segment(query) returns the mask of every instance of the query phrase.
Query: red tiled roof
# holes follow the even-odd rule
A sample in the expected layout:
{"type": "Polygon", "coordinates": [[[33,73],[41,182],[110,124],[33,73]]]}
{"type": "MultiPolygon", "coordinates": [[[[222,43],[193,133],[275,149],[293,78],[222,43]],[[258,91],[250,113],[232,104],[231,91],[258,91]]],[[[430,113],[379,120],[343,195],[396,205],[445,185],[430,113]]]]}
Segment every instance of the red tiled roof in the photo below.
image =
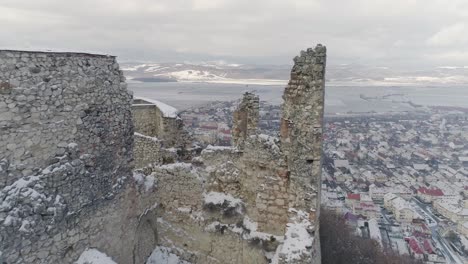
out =
{"type": "Polygon", "coordinates": [[[409,245],[412,251],[416,254],[423,254],[424,252],[420,245],[420,244],[414,237],[410,237],[412,238],[409,238],[409,245]]]}
{"type": "Polygon", "coordinates": [[[348,193],[347,195],[347,199],[355,200],[359,200],[360,202],[360,194],[348,193]]]}
{"type": "Polygon", "coordinates": [[[441,189],[435,188],[431,189],[424,187],[420,187],[418,190],[418,192],[424,194],[432,196],[443,196],[444,194],[441,189]]]}
{"type": "Polygon", "coordinates": [[[428,239],[425,239],[423,243],[424,248],[427,253],[432,254],[434,253],[434,250],[431,243],[428,239]]]}

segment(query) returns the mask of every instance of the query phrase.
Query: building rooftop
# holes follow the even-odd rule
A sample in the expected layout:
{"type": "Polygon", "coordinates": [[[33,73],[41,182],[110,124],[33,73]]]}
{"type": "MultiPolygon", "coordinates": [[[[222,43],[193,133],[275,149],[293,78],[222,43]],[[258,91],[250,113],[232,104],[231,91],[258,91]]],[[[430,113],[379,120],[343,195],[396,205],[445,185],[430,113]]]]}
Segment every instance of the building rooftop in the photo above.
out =
{"type": "Polygon", "coordinates": [[[444,194],[441,189],[435,188],[430,189],[425,187],[420,187],[418,190],[419,193],[425,194],[431,196],[444,196],[444,194]]]}

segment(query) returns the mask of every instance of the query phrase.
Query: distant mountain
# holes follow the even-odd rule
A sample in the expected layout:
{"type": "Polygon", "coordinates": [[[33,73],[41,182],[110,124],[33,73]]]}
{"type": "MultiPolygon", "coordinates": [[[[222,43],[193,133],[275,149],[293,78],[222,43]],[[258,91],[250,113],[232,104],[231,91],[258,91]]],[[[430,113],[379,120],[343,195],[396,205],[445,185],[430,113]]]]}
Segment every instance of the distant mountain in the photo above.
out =
{"type": "MultiPolygon", "coordinates": [[[[289,76],[291,66],[287,65],[261,65],[263,66],[251,65],[231,64],[223,62],[210,62],[194,63],[186,62],[184,63],[121,63],[121,67],[129,81],[150,82],[201,82],[224,83],[267,84],[286,84],[289,76]]],[[[347,64],[349,65],[328,65],[326,78],[329,85],[444,85],[457,85],[468,84],[468,67],[458,67],[444,66],[429,70],[411,71],[402,71],[386,67],[375,67],[347,64]]]]}

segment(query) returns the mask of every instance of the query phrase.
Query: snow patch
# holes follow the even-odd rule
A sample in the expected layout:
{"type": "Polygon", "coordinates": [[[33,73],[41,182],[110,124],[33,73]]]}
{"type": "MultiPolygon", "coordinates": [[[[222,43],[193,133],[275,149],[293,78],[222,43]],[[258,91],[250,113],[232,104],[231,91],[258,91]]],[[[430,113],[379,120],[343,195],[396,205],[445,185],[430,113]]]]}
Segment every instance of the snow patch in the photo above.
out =
{"type": "Polygon", "coordinates": [[[278,145],[279,141],[280,140],[276,137],[271,136],[264,134],[261,134],[257,135],[253,135],[249,137],[253,138],[257,138],[261,140],[262,142],[263,143],[269,147],[269,149],[276,150],[274,151],[279,151],[280,149],[278,145]]]}
{"type": "Polygon", "coordinates": [[[227,151],[225,150],[232,151],[236,151],[236,148],[229,146],[217,146],[209,145],[204,149],[202,150],[202,154],[205,153],[210,153],[218,151],[227,151]]]}
{"type": "Polygon", "coordinates": [[[313,226],[309,220],[309,214],[303,211],[297,211],[293,209],[289,210],[297,213],[295,217],[292,218],[290,223],[288,223],[283,243],[278,249],[274,258],[277,261],[278,258],[284,259],[292,263],[292,261],[300,259],[304,256],[310,255],[312,246],[314,241],[314,237],[307,231],[313,229],[313,226]]]}
{"type": "Polygon", "coordinates": [[[146,264],[189,264],[191,263],[184,260],[181,260],[180,257],[173,253],[171,253],[171,249],[166,247],[161,246],[157,246],[153,251],[149,258],[147,259],[146,264]]]}
{"type": "Polygon", "coordinates": [[[76,264],[118,264],[114,261],[104,253],[101,252],[96,249],[87,249],[81,254],[79,258],[75,263],[76,264]]]}
{"type": "Polygon", "coordinates": [[[143,186],[143,187],[146,192],[151,190],[156,187],[157,179],[152,175],[146,175],[138,171],[134,171],[133,173],[133,177],[138,186],[139,185],[143,186]]]}
{"type": "Polygon", "coordinates": [[[182,81],[206,81],[221,80],[225,79],[226,74],[219,76],[215,74],[208,71],[202,70],[183,70],[181,71],[177,71],[161,74],[155,74],[156,77],[161,76],[167,77],[175,79],[182,81]]]}
{"type": "Polygon", "coordinates": [[[157,100],[147,98],[143,97],[134,97],[134,99],[146,101],[157,106],[162,113],[164,117],[175,118],[179,117],[178,116],[178,110],[175,108],[159,101],[157,100]]]}
{"type": "Polygon", "coordinates": [[[205,204],[221,205],[226,204],[230,207],[235,207],[244,205],[243,204],[243,203],[240,199],[236,198],[229,194],[222,193],[216,192],[211,192],[203,194],[205,204]]]}
{"type": "Polygon", "coordinates": [[[180,162],[176,162],[178,163],[174,163],[162,165],[156,167],[154,168],[158,168],[168,170],[173,170],[180,169],[191,170],[192,166],[192,164],[190,163],[180,162]]]}
{"type": "Polygon", "coordinates": [[[158,138],[145,135],[141,134],[137,132],[134,132],[134,135],[138,137],[142,137],[153,141],[156,142],[160,142],[160,140],[158,138]]]}

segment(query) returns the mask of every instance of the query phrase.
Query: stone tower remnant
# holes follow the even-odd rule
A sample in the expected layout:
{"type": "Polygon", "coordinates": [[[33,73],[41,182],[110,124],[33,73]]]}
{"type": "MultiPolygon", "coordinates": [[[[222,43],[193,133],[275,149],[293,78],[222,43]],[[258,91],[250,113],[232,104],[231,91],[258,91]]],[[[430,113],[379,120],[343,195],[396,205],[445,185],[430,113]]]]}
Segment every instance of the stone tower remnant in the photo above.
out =
{"type": "Polygon", "coordinates": [[[240,147],[245,139],[249,136],[253,135],[257,132],[257,128],[259,119],[259,97],[253,93],[249,92],[245,92],[243,96],[242,100],[237,109],[234,113],[233,117],[232,138],[234,146],[240,147]]]}
{"type": "Polygon", "coordinates": [[[320,196],[322,157],[322,145],[325,83],[326,53],[326,48],[319,44],[314,49],[310,48],[301,52],[300,56],[294,58],[294,65],[291,71],[291,77],[283,95],[284,103],[282,107],[282,116],[280,130],[281,149],[285,156],[289,174],[289,192],[290,196],[289,207],[306,212],[313,228],[314,242],[311,248],[311,255],[304,254],[301,258],[301,262],[294,263],[320,263],[319,223],[320,196]]]}
{"type": "Polygon", "coordinates": [[[301,52],[300,56],[294,58],[294,65],[291,72],[291,78],[286,88],[283,96],[284,102],[282,109],[283,113],[281,121],[281,147],[286,157],[288,166],[290,172],[289,176],[293,190],[296,196],[290,205],[296,208],[318,210],[319,206],[319,193],[321,181],[322,128],[324,109],[324,98],[326,55],[326,48],[320,45],[314,49],[310,48],[306,51],[301,52]]]}

